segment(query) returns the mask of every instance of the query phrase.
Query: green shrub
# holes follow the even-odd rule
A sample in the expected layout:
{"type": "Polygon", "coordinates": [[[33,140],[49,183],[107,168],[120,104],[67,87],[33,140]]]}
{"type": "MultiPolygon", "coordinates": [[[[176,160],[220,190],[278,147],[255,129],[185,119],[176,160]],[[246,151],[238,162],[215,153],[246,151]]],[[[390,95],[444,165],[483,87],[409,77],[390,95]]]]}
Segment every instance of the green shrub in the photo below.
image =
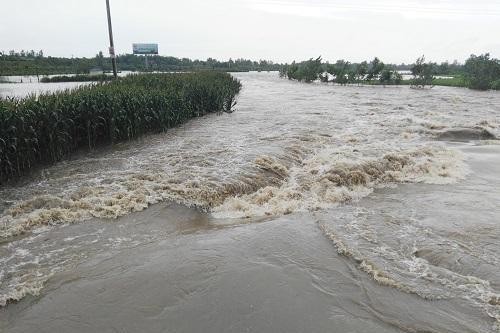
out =
{"type": "Polygon", "coordinates": [[[472,89],[479,90],[486,90],[491,89],[494,82],[500,79],[500,62],[498,59],[494,59],[490,58],[490,54],[486,52],[486,54],[478,56],[473,55],[466,61],[465,68],[466,78],[468,83],[468,87],[472,89]]]}
{"type": "Polygon", "coordinates": [[[388,69],[390,68],[384,68],[380,74],[379,81],[382,85],[399,85],[403,82],[402,76],[400,73],[394,70],[388,69]]]}
{"type": "Polygon", "coordinates": [[[435,71],[435,66],[432,62],[426,63],[425,60],[425,56],[422,56],[417,59],[416,63],[412,66],[411,70],[413,77],[411,83],[412,87],[419,88],[425,88],[425,86],[431,86],[432,88],[435,79],[434,75],[435,71]]]}
{"type": "Polygon", "coordinates": [[[312,58],[299,64],[294,62],[290,65],[282,67],[280,71],[280,77],[288,77],[288,79],[293,80],[304,81],[302,82],[310,83],[320,78],[320,75],[324,72],[321,57],[314,59],[312,58]]]}

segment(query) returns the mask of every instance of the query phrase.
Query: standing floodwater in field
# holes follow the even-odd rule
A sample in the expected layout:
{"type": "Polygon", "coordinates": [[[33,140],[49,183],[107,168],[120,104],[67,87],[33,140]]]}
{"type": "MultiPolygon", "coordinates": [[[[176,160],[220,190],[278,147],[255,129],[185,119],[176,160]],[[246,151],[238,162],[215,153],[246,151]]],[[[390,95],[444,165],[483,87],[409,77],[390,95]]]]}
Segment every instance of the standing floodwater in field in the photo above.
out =
{"type": "MultiPolygon", "coordinates": [[[[500,319],[499,243],[500,227],[497,222],[500,181],[497,173],[500,93],[438,87],[431,90],[412,90],[407,87],[341,87],[316,84],[306,85],[280,79],[276,73],[244,73],[235,75],[244,84],[234,113],[201,117],[170,131],[78,156],[41,171],[17,186],[0,188],[1,229],[0,302],[4,304],[31,295],[43,295],[38,303],[28,308],[29,300],[7,306],[4,313],[10,329],[33,330],[32,318],[43,318],[55,304],[84,316],[84,307],[95,308],[116,319],[98,304],[125,304],[131,318],[144,311],[136,325],[147,325],[147,317],[161,318],[183,331],[196,328],[196,321],[181,320],[174,314],[207,313],[211,308],[205,297],[218,300],[218,312],[229,311],[243,322],[270,331],[273,322],[262,317],[275,308],[276,327],[286,327],[285,318],[296,324],[289,331],[300,330],[293,311],[303,311],[310,328],[344,327],[344,331],[360,331],[360,326],[375,332],[427,331],[432,332],[494,332],[500,319]],[[84,301],[85,307],[71,297],[71,288],[93,291],[83,280],[102,285],[103,291],[84,301]],[[125,295],[107,283],[116,278],[129,287],[131,295],[125,295]],[[198,209],[157,205],[161,202],[173,202],[198,209]],[[359,326],[350,319],[354,313],[365,321],[359,326]],[[249,300],[248,308],[241,306],[240,300],[249,300]],[[294,299],[304,300],[294,308],[294,299]],[[53,295],[53,304],[44,295],[53,295]],[[273,294],[271,285],[281,292],[273,294]],[[285,279],[289,285],[278,284],[285,279]]],[[[212,316],[205,321],[210,328],[225,326],[212,316]]]]}

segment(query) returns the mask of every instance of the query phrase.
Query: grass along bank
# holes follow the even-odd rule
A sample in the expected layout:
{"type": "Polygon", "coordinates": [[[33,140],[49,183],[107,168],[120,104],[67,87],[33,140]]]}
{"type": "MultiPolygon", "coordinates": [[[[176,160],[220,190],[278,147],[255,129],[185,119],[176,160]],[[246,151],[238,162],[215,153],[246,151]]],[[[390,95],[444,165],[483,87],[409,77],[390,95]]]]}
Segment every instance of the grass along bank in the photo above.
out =
{"type": "Polygon", "coordinates": [[[197,73],[157,74],[147,74],[133,75],[110,82],[94,84],[60,92],[43,94],[20,99],[0,99],[0,183],[16,178],[35,167],[60,161],[79,149],[91,149],[99,145],[105,145],[136,138],[144,134],[161,132],[181,124],[191,118],[214,112],[230,111],[235,103],[235,98],[241,88],[241,83],[229,74],[218,72],[199,72],[197,73]]]}

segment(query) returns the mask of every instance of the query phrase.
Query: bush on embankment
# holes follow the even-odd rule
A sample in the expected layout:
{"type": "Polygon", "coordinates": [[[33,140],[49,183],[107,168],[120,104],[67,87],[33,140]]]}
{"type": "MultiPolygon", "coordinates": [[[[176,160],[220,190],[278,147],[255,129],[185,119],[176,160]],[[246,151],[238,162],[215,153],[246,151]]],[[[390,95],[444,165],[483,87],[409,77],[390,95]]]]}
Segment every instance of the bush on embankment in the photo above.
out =
{"type": "Polygon", "coordinates": [[[60,92],[43,94],[20,99],[0,99],[0,183],[17,177],[34,167],[60,161],[72,153],[83,148],[91,149],[99,145],[104,145],[135,138],[143,134],[161,132],[178,125],[189,119],[213,112],[230,111],[234,105],[235,97],[241,88],[241,83],[227,73],[199,72],[200,73],[134,75],[106,83],[98,83],[60,92]]]}

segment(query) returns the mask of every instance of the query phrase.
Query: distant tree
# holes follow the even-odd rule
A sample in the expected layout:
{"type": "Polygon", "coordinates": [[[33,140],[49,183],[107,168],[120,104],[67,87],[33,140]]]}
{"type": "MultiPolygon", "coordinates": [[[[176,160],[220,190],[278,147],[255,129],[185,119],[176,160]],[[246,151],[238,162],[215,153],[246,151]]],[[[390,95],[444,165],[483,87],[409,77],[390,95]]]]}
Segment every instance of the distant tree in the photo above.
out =
{"type": "Polygon", "coordinates": [[[287,77],[287,73],[289,66],[287,65],[283,65],[279,70],[279,74],[280,78],[282,78],[287,77]]]}
{"type": "Polygon", "coordinates": [[[289,79],[294,80],[303,81],[307,83],[313,82],[318,79],[323,72],[323,68],[321,56],[316,59],[312,58],[299,64],[294,62],[286,68],[286,75],[289,79]]]}
{"type": "MultiPolygon", "coordinates": [[[[45,57],[42,51],[36,52],[33,61],[27,62],[25,58],[22,58],[20,53],[12,50],[0,58],[0,72],[4,75],[63,74],[81,72],[85,72],[89,69],[102,66],[104,70],[110,69],[110,65],[103,54],[102,58],[99,54],[90,59],[84,58],[75,58],[45,57]],[[103,66],[100,65],[104,62],[103,66]]],[[[187,71],[212,69],[225,71],[229,70],[246,71],[257,70],[261,66],[263,70],[279,70],[282,65],[276,64],[263,60],[261,65],[255,61],[240,59],[237,61],[231,60],[223,62],[210,58],[206,61],[202,60],[193,60],[186,58],[181,59],[169,56],[151,56],[149,59],[150,68],[159,71],[187,71]]],[[[123,54],[118,56],[119,66],[120,70],[144,70],[144,57],[131,54],[123,54]]],[[[33,54],[30,50],[29,54],[30,60],[33,54]]]]}
{"type": "Polygon", "coordinates": [[[356,66],[356,80],[359,82],[363,81],[365,78],[367,74],[368,70],[368,63],[365,61],[362,62],[356,66]]]}
{"type": "Polygon", "coordinates": [[[402,76],[398,71],[389,69],[390,68],[386,68],[382,70],[382,71],[379,78],[380,83],[384,85],[397,85],[401,83],[402,81],[402,76]]]}
{"type": "Polygon", "coordinates": [[[88,74],[90,71],[90,66],[88,64],[82,63],[77,63],[76,68],[76,74],[88,74]]]}
{"type": "Polygon", "coordinates": [[[499,60],[490,58],[490,54],[488,53],[478,56],[473,55],[465,62],[465,75],[469,88],[479,90],[497,89],[498,82],[500,79],[500,67],[499,60]]]}
{"type": "Polygon", "coordinates": [[[447,62],[442,62],[437,68],[436,70],[438,74],[445,75],[449,75],[451,72],[449,63],[446,61],[447,62]]]}
{"type": "Polygon", "coordinates": [[[217,64],[217,60],[216,60],[212,58],[208,58],[206,61],[207,64],[209,68],[214,69],[216,64],[217,64]]]}
{"type": "Polygon", "coordinates": [[[98,51],[100,52],[96,55],[96,59],[95,59],[97,67],[99,67],[101,69],[105,68],[104,67],[104,56],[102,51],[98,51]]]}
{"type": "Polygon", "coordinates": [[[393,72],[389,69],[385,69],[381,72],[379,80],[383,85],[390,84],[392,80],[392,76],[393,72]]]}
{"type": "Polygon", "coordinates": [[[382,71],[384,69],[385,65],[378,57],[375,57],[371,62],[369,66],[368,72],[366,77],[367,81],[371,81],[374,79],[378,78],[378,77],[382,71]]]}
{"type": "Polygon", "coordinates": [[[425,63],[425,56],[420,56],[410,70],[413,76],[411,83],[411,86],[415,88],[425,88],[425,86],[433,86],[433,82],[435,78],[434,76],[435,70],[435,65],[432,63],[425,63]]]}
{"type": "Polygon", "coordinates": [[[299,79],[297,74],[299,70],[299,68],[298,64],[294,61],[292,64],[285,67],[286,75],[288,79],[293,80],[297,80],[299,79]]]}
{"type": "Polygon", "coordinates": [[[402,83],[403,79],[403,78],[402,74],[395,70],[394,72],[393,70],[393,75],[392,79],[394,83],[394,84],[399,85],[402,83]]]}
{"type": "Polygon", "coordinates": [[[304,66],[301,69],[301,75],[303,79],[303,81],[307,82],[311,82],[317,80],[319,76],[323,71],[322,60],[320,55],[318,58],[314,59],[312,58],[305,62],[304,66]]]}
{"type": "Polygon", "coordinates": [[[356,83],[357,74],[356,69],[354,66],[352,66],[348,69],[347,74],[347,80],[349,84],[353,84],[356,83]]]}
{"type": "Polygon", "coordinates": [[[346,85],[349,81],[349,73],[351,65],[350,62],[343,60],[339,60],[335,63],[337,64],[332,64],[327,66],[327,72],[333,76],[334,76],[334,82],[335,82],[342,85],[346,85]]]}

